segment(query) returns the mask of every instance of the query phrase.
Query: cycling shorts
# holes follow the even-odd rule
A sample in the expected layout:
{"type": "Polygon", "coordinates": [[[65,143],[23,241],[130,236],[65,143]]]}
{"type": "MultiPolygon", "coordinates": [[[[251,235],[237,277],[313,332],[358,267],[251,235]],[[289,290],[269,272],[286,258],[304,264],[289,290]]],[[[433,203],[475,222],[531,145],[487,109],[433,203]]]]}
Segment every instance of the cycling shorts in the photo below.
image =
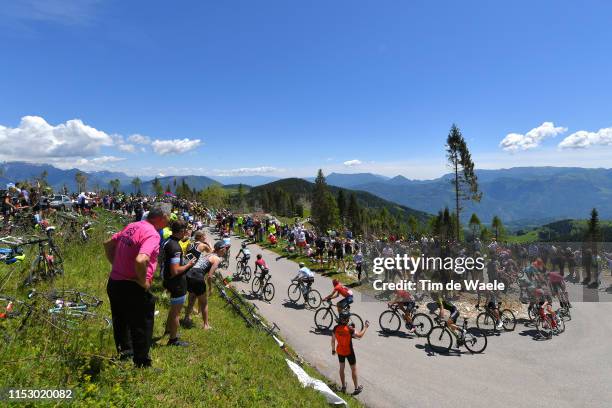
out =
{"type": "Polygon", "coordinates": [[[350,295],[338,302],[338,305],[342,308],[344,309],[349,305],[353,303],[353,297],[354,296],[350,295]]]}
{"type": "Polygon", "coordinates": [[[188,277],[187,278],[187,291],[190,293],[194,294],[195,296],[199,296],[203,295],[206,291],[206,284],[204,280],[193,279],[188,277]]]}
{"type": "Polygon", "coordinates": [[[353,366],[354,365],[356,364],[356,358],[355,354],[353,350],[351,350],[351,354],[347,356],[343,356],[338,354],[338,359],[340,363],[345,363],[345,360],[348,360],[349,365],[353,366]]]}
{"type": "Polygon", "coordinates": [[[449,319],[453,321],[453,323],[456,323],[459,316],[459,312],[457,308],[453,308],[450,312],[450,314],[449,319]]]}

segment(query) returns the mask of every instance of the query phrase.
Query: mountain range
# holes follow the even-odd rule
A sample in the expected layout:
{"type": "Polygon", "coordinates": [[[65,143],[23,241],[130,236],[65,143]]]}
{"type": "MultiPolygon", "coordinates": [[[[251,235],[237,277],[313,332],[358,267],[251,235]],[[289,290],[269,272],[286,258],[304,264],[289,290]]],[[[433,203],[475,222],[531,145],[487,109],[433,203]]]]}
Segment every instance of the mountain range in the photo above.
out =
{"type": "MultiPolygon", "coordinates": [[[[612,169],[595,169],[571,167],[518,167],[506,169],[476,171],[483,197],[480,203],[463,202],[462,219],[466,223],[473,212],[477,214],[483,223],[490,223],[493,216],[498,215],[506,225],[515,229],[544,224],[563,219],[583,219],[588,217],[592,208],[597,208],[602,219],[612,219],[612,169]]],[[[412,180],[400,175],[392,178],[370,173],[343,174],[331,172],[326,178],[329,185],[355,190],[361,190],[406,207],[432,214],[447,206],[454,210],[454,191],[451,183],[452,175],[447,174],[433,180],[412,180]]],[[[65,185],[72,191],[76,190],[75,176],[79,169],[62,170],[50,165],[19,162],[0,163],[0,184],[38,177],[43,171],[47,171],[47,180],[54,189],[59,190],[65,185]]],[[[200,190],[214,184],[255,186],[278,182],[278,178],[267,176],[169,176],[158,178],[164,188],[169,184],[173,192],[175,180],[178,184],[184,179],[190,187],[200,190]]],[[[108,188],[111,180],[119,178],[121,189],[126,192],[133,192],[132,177],[120,172],[99,171],[87,172],[89,189],[108,188]]],[[[141,189],[144,193],[152,193],[151,180],[143,178],[141,189]]],[[[304,180],[314,181],[313,177],[304,180]]]]}
{"type": "MultiPolygon", "coordinates": [[[[519,167],[507,169],[476,171],[483,197],[480,203],[463,202],[462,220],[467,223],[472,213],[476,213],[482,221],[489,224],[494,215],[499,216],[505,223],[520,226],[531,224],[539,224],[567,218],[588,218],[591,208],[597,208],[602,219],[612,219],[612,169],[593,169],[569,167],[519,167]]],[[[454,210],[454,192],[451,173],[432,180],[412,180],[399,176],[387,180],[358,182],[354,179],[340,179],[340,186],[369,192],[390,201],[416,209],[433,213],[447,206],[454,210]]]]}

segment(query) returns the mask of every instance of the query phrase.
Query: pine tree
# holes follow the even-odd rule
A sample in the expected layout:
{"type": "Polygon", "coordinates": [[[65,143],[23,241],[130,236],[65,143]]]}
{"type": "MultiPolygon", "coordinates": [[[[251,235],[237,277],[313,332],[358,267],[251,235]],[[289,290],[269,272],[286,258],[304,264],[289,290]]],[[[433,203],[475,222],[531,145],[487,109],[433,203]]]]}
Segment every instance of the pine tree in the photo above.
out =
{"type": "Polygon", "coordinates": [[[457,242],[460,240],[460,227],[459,223],[461,208],[460,202],[464,200],[471,200],[478,203],[481,200],[482,194],[479,190],[477,177],[474,171],[474,165],[466,143],[460,131],[457,126],[453,124],[448,135],[446,144],[447,158],[454,175],[452,182],[455,192],[455,203],[456,221],[455,230],[457,242]]]}
{"type": "Polygon", "coordinates": [[[341,188],[340,190],[339,188],[337,198],[337,203],[339,214],[339,218],[341,223],[344,224],[347,209],[347,205],[345,197],[344,192],[341,188]]]}
{"type": "Polygon", "coordinates": [[[472,236],[474,240],[478,237],[478,231],[480,227],[481,223],[481,222],[478,217],[474,212],[470,217],[469,224],[472,232],[472,236]]]}
{"type": "Polygon", "coordinates": [[[336,201],[334,197],[329,190],[325,178],[321,169],[319,169],[316,179],[311,199],[311,217],[313,223],[319,232],[323,232],[337,225],[339,221],[338,209],[336,201]]]}
{"type": "Polygon", "coordinates": [[[503,231],[503,225],[501,220],[498,216],[494,216],[492,220],[491,227],[493,228],[494,232],[495,240],[498,241],[503,231]]]}

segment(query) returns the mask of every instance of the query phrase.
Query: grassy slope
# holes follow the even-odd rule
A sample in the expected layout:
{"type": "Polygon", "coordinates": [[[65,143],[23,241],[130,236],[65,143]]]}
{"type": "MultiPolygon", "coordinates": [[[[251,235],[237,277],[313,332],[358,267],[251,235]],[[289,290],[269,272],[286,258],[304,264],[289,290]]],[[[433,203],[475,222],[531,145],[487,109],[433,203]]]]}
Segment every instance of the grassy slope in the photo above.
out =
{"type": "MultiPolygon", "coordinates": [[[[74,388],[76,405],[109,406],[185,406],[189,405],[222,407],[247,406],[327,406],[325,399],[312,389],[303,389],[284,362],[284,355],[272,338],[260,331],[247,328],[241,319],[226,307],[216,293],[210,301],[212,331],[206,332],[198,328],[181,331],[182,338],[192,343],[189,348],[170,348],[160,345],[152,350],[154,369],[134,370],[131,363],[115,363],[109,358],[115,355],[111,329],[101,333],[97,327],[83,327],[76,333],[63,333],[46,322],[46,313],[32,318],[26,330],[15,341],[0,348],[0,387],[37,388],[74,388]]],[[[109,218],[103,214],[91,242],[64,246],[66,274],[55,282],[57,287],[77,288],[98,295],[104,302],[99,313],[110,315],[105,286],[109,266],[102,254],[101,245],[109,218]]],[[[160,312],[155,321],[155,336],[162,333],[169,300],[156,283],[154,292],[158,299],[157,308],[160,312]]],[[[346,398],[351,406],[360,405],[355,399],[346,398]]],[[[2,292],[15,294],[14,288],[5,288],[2,292]]],[[[15,324],[16,318],[3,323],[15,324]]],[[[39,291],[45,290],[45,284],[40,284],[39,291]]],[[[1,266],[0,273],[5,272],[7,267],[1,266]]],[[[308,373],[316,375],[312,369],[307,368],[308,373]]]]}

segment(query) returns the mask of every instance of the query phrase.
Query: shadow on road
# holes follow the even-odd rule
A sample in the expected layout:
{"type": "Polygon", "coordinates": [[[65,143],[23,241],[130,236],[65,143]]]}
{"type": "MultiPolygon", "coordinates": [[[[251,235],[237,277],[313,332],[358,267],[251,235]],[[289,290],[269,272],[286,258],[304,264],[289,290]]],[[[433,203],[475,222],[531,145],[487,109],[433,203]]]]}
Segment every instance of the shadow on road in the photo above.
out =
{"type": "Polygon", "coordinates": [[[381,329],[382,330],[378,330],[378,335],[381,337],[392,337],[405,338],[412,339],[418,337],[415,335],[410,335],[400,330],[396,331],[385,331],[381,329]]]}
{"type": "Polygon", "coordinates": [[[314,334],[317,335],[321,335],[328,336],[332,335],[332,330],[330,329],[320,329],[315,327],[311,327],[311,329],[309,332],[314,334]]]}
{"type": "Polygon", "coordinates": [[[444,349],[436,349],[432,348],[429,344],[415,344],[415,348],[425,351],[427,355],[432,357],[437,355],[441,356],[454,357],[461,357],[461,355],[467,353],[456,349],[451,348],[450,350],[444,349]]]}
{"type": "Polygon", "coordinates": [[[293,302],[289,300],[284,300],[282,304],[284,307],[297,310],[302,310],[306,309],[305,304],[298,304],[293,302]]]}
{"type": "Polygon", "coordinates": [[[519,335],[526,337],[528,336],[532,337],[532,340],[537,341],[543,341],[548,340],[548,338],[541,336],[537,329],[528,329],[530,330],[525,330],[519,333],[519,335]]]}

